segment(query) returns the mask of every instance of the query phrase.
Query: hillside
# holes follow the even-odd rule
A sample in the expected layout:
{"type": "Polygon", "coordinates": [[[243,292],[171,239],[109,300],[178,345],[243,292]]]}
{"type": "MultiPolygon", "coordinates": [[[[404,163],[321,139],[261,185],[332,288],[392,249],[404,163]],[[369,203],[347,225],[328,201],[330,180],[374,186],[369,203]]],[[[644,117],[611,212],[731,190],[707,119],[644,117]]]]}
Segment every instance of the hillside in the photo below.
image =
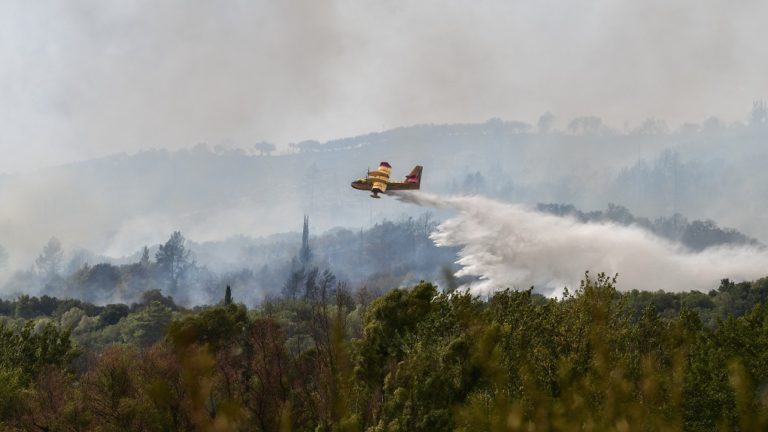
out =
{"type": "Polygon", "coordinates": [[[221,240],[239,234],[255,237],[291,230],[304,214],[310,214],[317,233],[338,226],[357,230],[370,227],[386,219],[393,220],[414,212],[414,207],[389,199],[375,202],[349,188],[349,182],[383,159],[393,164],[395,176],[404,175],[416,162],[425,166],[423,189],[436,194],[479,193],[506,201],[528,203],[555,202],[590,209],[613,203],[650,218],[680,213],[692,219],[711,219],[763,241],[768,235],[763,221],[768,204],[753,197],[768,196],[768,175],[761,168],[768,159],[768,152],[759,144],[768,134],[767,128],[739,125],[670,131],[639,130],[621,133],[610,130],[585,130],[575,127],[565,132],[540,132],[522,123],[493,120],[480,124],[414,126],[322,143],[309,141],[292,146],[294,153],[262,157],[256,150],[211,148],[204,145],[181,151],[148,151],[130,155],[124,154],[0,178],[0,243],[8,253],[8,269],[26,266],[51,236],[58,236],[68,249],[82,248],[113,257],[131,254],[178,229],[197,242],[221,240]]]}

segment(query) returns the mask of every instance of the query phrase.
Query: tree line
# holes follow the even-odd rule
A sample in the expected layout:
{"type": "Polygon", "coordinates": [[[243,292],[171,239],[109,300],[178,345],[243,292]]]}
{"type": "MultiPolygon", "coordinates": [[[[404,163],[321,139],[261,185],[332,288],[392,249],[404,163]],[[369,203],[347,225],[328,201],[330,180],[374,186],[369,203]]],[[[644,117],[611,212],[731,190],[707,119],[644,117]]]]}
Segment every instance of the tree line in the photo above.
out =
{"type": "Polygon", "coordinates": [[[579,288],[558,299],[547,299],[530,291],[502,291],[484,300],[463,292],[446,293],[427,282],[377,295],[365,290],[351,291],[343,284],[320,277],[304,280],[304,292],[275,298],[251,310],[237,302],[237,291],[227,290],[219,304],[191,310],[175,307],[170,298],[148,295],[144,304],[98,307],[79,304],[83,314],[76,324],[62,311],[71,300],[21,298],[11,303],[16,315],[30,303],[53,313],[44,317],[6,319],[0,327],[0,425],[7,430],[331,430],[347,431],[524,430],[762,430],[768,425],[768,310],[765,302],[766,280],[737,284],[725,279],[713,293],[622,293],[616,289],[616,277],[586,274],[579,288]],[[103,329],[127,322],[139,323],[157,319],[157,310],[168,310],[153,338],[136,325],[134,339],[91,345],[77,343],[76,326],[90,318],[103,329]],[[712,300],[717,316],[706,318],[701,294],[712,300]]]}
{"type": "Polygon", "coordinates": [[[676,213],[668,217],[658,217],[652,220],[648,218],[634,215],[625,207],[611,203],[606,210],[585,212],[578,209],[572,204],[537,204],[537,210],[559,216],[567,216],[572,217],[582,222],[613,223],[627,226],[632,225],[641,227],[662,238],[682,244],[692,251],[701,251],[709,247],[724,246],[741,246],[764,247],[758,240],[748,236],[734,229],[721,227],[713,220],[696,220],[690,221],[681,214],[676,213]]]}

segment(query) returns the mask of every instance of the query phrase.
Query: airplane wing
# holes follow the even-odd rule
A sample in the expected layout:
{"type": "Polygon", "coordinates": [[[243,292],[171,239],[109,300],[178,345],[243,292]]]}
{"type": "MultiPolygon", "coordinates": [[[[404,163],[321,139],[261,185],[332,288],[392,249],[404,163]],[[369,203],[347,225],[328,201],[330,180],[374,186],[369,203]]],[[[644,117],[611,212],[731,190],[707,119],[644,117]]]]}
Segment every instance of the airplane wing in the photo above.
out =
{"type": "Polygon", "coordinates": [[[371,191],[375,193],[373,194],[386,192],[388,188],[389,178],[391,171],[391,167],[388,162],[382,161],[377,170],[373,171],[369,171],[367,181],[372,183],[371,191]]]}

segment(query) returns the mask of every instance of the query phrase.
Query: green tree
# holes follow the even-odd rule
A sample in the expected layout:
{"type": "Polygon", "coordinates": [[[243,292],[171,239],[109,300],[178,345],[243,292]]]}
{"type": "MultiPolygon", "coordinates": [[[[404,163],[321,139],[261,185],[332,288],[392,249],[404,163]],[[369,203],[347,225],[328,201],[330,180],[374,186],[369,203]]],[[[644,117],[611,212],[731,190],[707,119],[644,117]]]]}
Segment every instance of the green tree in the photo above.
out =
{"type": "Polygon", "coordinates": [[[140,301],[140,305],[148,305],[154,302],[157,302],[170,309],[171,310],[177,310],[178,308],[175,302],[171,296],[165,296],[157,289],[152,289],[142,293],[140,301]]]}
{"type": "Polygon", "coordinates": [[[104,307],[99,315],[101,322],[104,326],[112,325],[118,323],[122,318],[126,317],[129,313],[129,309],[127,305],[121,304],[109,304],[104,307]]]}
{"type": "Polygon", "coordinates": [[[191,251],[185,246],[186,240],[180,231],[175,231],[165,244],[160,245],[155,257],[158,268],[163,276],[169,281],[171,292],[174,295],[177,291],[179,286],[179,282],[184,273],[192,264],[190,257],[191,251]]]}
{"type": "Polygon", "coordinates": [[[153,301],[140,311],[129,315],[117,323],[122,339],[126,343],[146,347],[162,339],[168,325],[171,321],[171,310],[159,302],[153,301]]]}
{"type": "Polygon", "coordinates": [[[381,385],[387,372],[386,365],[398,362],[403,357],[406,346],[404,342],[424,315],[430,311],[432,298],[438,293],[436,287],[429,283],[422,283],[409,290],[395,289],[371,303],[365,318],[364,335],[360,345],[360,356],[355,371],[362,380],[372,386],[381,385]]]}
{"type": "Polygon", "coordinates": [[[0,427],[4,422],[18,418],[19,415],[23,408],[23,404],[22,391],[24,387],[21,368],[5,366],[0,366],[0,427]]]}
{"type": "Polygon", "coordinates": [[[35,322],[30,320],[26,322],[20,330],[16,331],[8,329],[0,323],[0,369],[5,370],[19,369],[22,382],[27,385],[44,366],[53,366],[61,368],[65,368],[78,353],[77,349],[72,344],[69,331],[58,329],[56,325],[50,322],[46,323],[39,330],[35,332],[35,322]]]}
{"type": "Polygon", "coordinates": [[[208,345],[214,353],[235,342],[241,341],[245,334],[248,323],[247,313],[245,307],[241,305],[230,304],[225,306],[206,309],[196,314],[187,316],[173,322],[169,325],[167,333],[170,340],[177,346],[188,346],[193,344],[208,345]]]}
{"type": "Polygon", "coordinates": [[[276,149],[275,145],[268,142],[266,142],[262,141],[255,144],[254,145],[254,149],[258,151],[259,151],[261,156],[267,155],[268,156],[276,149]]]}

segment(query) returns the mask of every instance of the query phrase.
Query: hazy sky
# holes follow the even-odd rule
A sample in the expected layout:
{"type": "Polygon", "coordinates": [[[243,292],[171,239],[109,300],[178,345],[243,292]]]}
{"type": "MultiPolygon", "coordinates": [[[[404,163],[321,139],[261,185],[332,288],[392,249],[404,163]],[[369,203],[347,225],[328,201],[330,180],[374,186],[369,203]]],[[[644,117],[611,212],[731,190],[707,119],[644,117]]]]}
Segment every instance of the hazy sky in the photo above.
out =
{"type": "Polygon", "coordinates": [[[616,125],[636,124],[648,117],[666,118],[672,125],[716,115],[727,120],[745,119],[753,99],[768,97],[768,57],[766,53],[768,2],[759,1],[665,0],[576,2],[572,0],[498,1],[335,1],[69,0],[4,0],[0,6],[0,172],[29,169],[121,151],[192,146],[200,142],[245,145],[266,139],[280,144],[314,138],[328,139],[423,122],[473,122],[495,117],[533,122],[548,109],[564,122],[574,116],[595,114],[616,125]]]}

